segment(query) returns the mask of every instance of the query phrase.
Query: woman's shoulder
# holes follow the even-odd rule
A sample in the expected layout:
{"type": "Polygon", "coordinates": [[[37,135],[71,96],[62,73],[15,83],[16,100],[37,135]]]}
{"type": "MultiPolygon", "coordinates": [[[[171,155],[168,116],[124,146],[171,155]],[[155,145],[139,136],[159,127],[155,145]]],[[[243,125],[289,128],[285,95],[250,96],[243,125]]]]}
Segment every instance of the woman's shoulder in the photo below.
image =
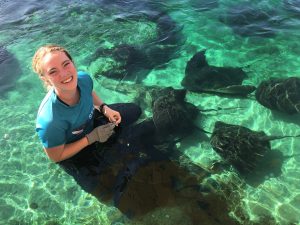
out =
{"type": "Polygon", "coordinates": [[[68,109],[58,100],[56,95],[55,95],[54,91],[52,91],[47,94],[41,103],[39,107],[36,119],[36,123],[37,127],[41,127],[46,128],[46,127],[57,126],[58,124],[65,123],[63,122],[67,120],[64,116],[67,112],[64,110],[68,109]]]}
{"type": "Polygon", "coordinates": [[[48,92],[43,99],[39,107],[38,112],[38,117],[41,113],[42,115],[45,111],[47,112],[50,105],[52,105],[54,92],[52,89],[48,91],[48,92]]]}
{"type": "Polygon", "coordinates": [[[85,79],[91,79],[90,75],[86,72],[84,71],[79,71],[77,72],[79,80],[80,78],[85,79]]]}
{"type": "Polygon", "coordinates": [[[89,74],[86,72],[82,71],[78,71],[78,82],[79,86],[87,85],[93,87],[93,81],[89,74]]]}

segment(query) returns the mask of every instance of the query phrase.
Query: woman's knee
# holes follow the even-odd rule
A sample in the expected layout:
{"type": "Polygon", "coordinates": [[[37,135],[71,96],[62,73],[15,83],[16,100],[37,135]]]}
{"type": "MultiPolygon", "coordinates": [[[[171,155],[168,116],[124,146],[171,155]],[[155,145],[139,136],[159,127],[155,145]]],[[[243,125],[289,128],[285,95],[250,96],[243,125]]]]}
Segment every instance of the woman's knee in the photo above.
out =
{"type": "Polygon", "coordinates": [[[121,114],[123,124],[129,124],[134,122],[139,118],[142,113],[142,110],[140,106],[134,103],[117,103],[119,104],[115,104],[109,105],[109,107],[117,111],[121,114]]]}

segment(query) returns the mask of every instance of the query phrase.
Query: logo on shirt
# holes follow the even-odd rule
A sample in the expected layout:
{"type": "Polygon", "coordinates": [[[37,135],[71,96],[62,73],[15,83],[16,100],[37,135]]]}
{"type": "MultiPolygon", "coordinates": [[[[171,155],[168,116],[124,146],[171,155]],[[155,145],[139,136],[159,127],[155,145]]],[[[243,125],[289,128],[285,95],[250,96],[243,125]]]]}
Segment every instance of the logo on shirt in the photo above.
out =
{"type": "Polygon", "coordinates": [[[90,120],[92,120],[94,112],[94,108],[93,108],[90,113],[88,117],[89,117],[89,120],[87,121],[79,127],[75,128],[72,132],[73,135],[78,135],[84,132],[84,131],[90,122],[90,120]]]}
{"type": "Polygon", "coordinates": [[[84,129],[80,129],[82,130],[76,130],[72,131],[72,134],[77,135],[82,133],[84,129]]]}
{"type": "Polygon", "coordinates": [[[93,117],[94,109],[93,107],[89,115],[89,119],[92,119],[93,117]]]}

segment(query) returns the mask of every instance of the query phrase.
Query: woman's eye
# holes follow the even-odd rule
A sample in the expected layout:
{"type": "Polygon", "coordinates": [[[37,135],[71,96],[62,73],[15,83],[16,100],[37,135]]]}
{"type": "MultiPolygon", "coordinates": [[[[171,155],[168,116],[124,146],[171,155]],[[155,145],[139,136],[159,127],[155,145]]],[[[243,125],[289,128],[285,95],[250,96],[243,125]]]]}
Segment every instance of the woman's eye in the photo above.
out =
{"type": "Polygon", "coordinates": [[[55,75],[57,71],[51,71],[50,70],[49,75],[55,75]]]}
{"type": "Polygon", "coordinates": [[[68,62],[64,64],[64,67],[68,66],[69,64],[70,66],[70,62],[68,62]]]}

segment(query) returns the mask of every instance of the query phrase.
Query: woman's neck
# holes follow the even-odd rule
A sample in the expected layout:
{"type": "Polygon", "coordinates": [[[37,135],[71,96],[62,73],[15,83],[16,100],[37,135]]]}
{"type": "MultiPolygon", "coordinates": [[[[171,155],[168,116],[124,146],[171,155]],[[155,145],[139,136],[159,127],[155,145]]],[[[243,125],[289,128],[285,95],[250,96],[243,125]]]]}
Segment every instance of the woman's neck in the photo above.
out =
{"type": "Polygon", "coordinates": [[[60,100],[64,102],[66,104],[70,106],[76,105],[79,102],[80,98],[80,92],[78,88],[75,89],[77,90],[71,91],[61,91],[55,90],[56,93],[60,100]]]}

